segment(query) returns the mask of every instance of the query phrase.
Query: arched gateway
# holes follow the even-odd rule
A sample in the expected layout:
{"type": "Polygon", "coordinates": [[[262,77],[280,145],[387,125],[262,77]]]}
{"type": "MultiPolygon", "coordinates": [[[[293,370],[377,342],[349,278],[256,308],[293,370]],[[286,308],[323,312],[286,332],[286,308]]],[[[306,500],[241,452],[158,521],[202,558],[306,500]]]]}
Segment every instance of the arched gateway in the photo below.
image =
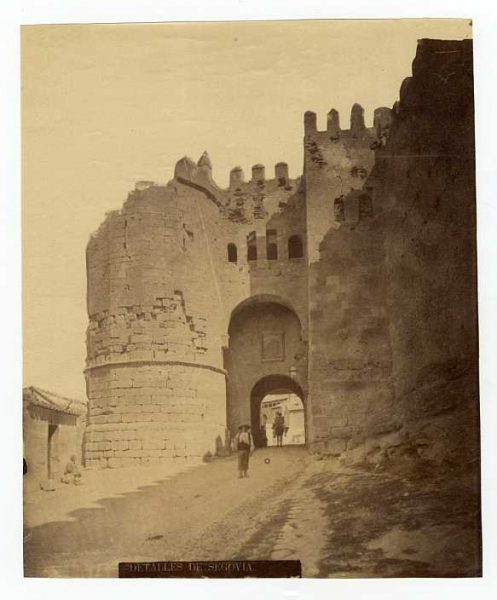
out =
{"type": "MultiPolygon", "coordinates": [[[[254,442],[257,447],[266,445],[268,441],[265,437],[272,435],[268,428],[269,424],[264,423],[264,418],[268,415],[262,414],[262,404],[265,399],[277,398],[282,395],[294,395],[299,398],[304,409],[304,427],[306,423],[305,416],[305,410],[306,406],[304,392],[298,382],[288,375],[284,375],[277,374],[263,377],[256,383],[251,392],[250,397],[250,402],[251,426],[254,433],[254,442]]],[[[277,408],[282,402],[276,401],[277,408]]],[[[287,417],[286,426],[290,424],[287,417]]]]}
{"type": "Polygon", "coordinates": [[[261,445],[259,433],[261,423],[260,406],[263,399],[269,393],[289,392],[297,395],[305,405],[307,385],[307,347],[302,335],[302,327],[301,322],[291,304],[275,296],[255,296],[239,304],[232,313],[229,328],[229,343],[225,353],[225,366],[227,373],[227,424],[232,436],[241,423],[251,423],[256,445],[261,445]]]}

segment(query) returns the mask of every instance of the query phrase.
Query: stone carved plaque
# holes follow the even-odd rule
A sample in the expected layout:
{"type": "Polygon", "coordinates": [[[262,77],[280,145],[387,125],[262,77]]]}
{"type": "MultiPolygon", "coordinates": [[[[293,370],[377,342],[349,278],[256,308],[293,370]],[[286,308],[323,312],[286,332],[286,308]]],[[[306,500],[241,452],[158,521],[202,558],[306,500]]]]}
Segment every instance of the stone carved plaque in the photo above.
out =
{"type": "Polygon", "coordinates": [[[284,333],[280,332],[267,332],[262,334],[262,361],[280,361],[284,360],[284,333]]]}

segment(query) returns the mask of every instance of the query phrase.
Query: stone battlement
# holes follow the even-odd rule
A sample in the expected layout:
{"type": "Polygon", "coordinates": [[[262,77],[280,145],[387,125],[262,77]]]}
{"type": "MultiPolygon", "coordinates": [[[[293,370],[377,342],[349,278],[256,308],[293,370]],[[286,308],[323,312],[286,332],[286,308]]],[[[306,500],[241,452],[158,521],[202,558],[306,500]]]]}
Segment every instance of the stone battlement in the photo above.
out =
{"type": "MultiPolygon", "coordinates": [[[[175,167],[174,178],[183,183],[192,184],[205,189],[209,192],[217,196],[221,197],[224,192],[243,186],[260,184],[266,182],[276,181],[283,185],[290,181],[288,168],[288,164],[284,162],[279,162],[274,165],[274,177],[266,180],[266,170],[264,165],[260,164],[253,165],[251,169],[251,178],[246,182],[244,171],[240,166],[236,166],[231,170],[229,184],[228,188],[224,189],[217,185],[212,176],[212,165],[208,153],[204,152],[196,164],[191,158],[185,156],[177,162],[175,167]]],[[[142,190],[155,184],[152,182],[144,181],[136,182],[135,189],[142,190]]]]}
{"type": "Polygon", "coordinates": [[[263,182],[275,180],[284,185],[285,182],[289,181],[289,177],[288,164],[284,162],[279,162],[274,165],[274,178],[266,180],[265,170],[265,166],[261,164],[254,165],[251,169],[251,178],[249,181],[245,181],[244,170],[239,166],[237,166],[232,169],[230,173],[230,178],[229,189],[240,187],[241,185],[256,184],[263,182]]]}
{"type": "Polygon", "coordinates": [[[364,110],[362,106],[356,103],[352,106],[350,116],[350,129],[344,129],[340,128],[340,118],[339,113],[336,109],[332,108],[327,115],[327,126],[326,130],[317,130],[317,113],[310,111],[306,111],[304,115],[304,130],[305,136],[326,135],[326,137],[332,141],[336,141],[342,138],[360,139],[375,134],[379,137],[384,134],[384,130],[391,125],[393,110],[385,107],[376,108],[374,112],[373,127],[371,128],[366,127],[364,117],[364,110]]]}

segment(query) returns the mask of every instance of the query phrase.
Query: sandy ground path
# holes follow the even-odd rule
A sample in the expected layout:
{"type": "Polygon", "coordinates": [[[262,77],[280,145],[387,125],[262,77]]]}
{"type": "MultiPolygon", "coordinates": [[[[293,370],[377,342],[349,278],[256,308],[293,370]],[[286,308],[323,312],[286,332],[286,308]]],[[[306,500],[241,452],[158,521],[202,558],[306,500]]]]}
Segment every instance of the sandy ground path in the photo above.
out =
{"type": "Polygon", "coordinates": [[[129,469],[101,472],[87,472],[85,486],[63,486],[54,492],[36,492],[26,495],[25,510],[25,575],[42,577],[116,577],[118,561],[181,560],[223,560],[239,557],[245,545],[258,535],[261,542],[255,545],[269,557],[291,506],[288,500],[291,488],[303,474],[310,458],[301,447],[288,447],[283,449],[271,448],[258,450],[251,459],[250,479],[237,480],[236,457],[225,458],[180,472],[165,473],[165,469],[156,467],[143,470],[129,469]]]}
{"type": "Polygon", "coordinates": [[[473,469],[463,465],[442,468],[422,463],[409,464],[395,463],[377,467],[366,463],[349,466],[334,458],[324,460],[310,455],[301,447],[259,449],[251,460],[250,479],[238,480],[235,456],[185,470],[184,465],[166,473],[164,468],[130,469],[88,472],[84,487],[63,486],[53,493],[37,491],[25,497],[25,572],[27,576],[50,577],[116,577],[118,561],[183,561],[292,559],[301,561],[303,577],[474,577],[480,574],[478,488],[473,469]]]}

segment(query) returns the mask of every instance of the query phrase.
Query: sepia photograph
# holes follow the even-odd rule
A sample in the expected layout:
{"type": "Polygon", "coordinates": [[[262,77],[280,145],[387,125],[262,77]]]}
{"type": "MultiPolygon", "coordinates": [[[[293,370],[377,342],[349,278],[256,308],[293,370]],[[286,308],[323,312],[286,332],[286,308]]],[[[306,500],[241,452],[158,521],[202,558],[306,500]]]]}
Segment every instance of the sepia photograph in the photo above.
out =
{"type": "Polygon", "coordinates": [[[482,576],[482,561],[474,95],[472,21],[465,19],[327,20],[23,25],[21,29],[23,325],[22,447],[24,576],[28,578],[207,577],[400,578],[474,578],[482,576]]]}

